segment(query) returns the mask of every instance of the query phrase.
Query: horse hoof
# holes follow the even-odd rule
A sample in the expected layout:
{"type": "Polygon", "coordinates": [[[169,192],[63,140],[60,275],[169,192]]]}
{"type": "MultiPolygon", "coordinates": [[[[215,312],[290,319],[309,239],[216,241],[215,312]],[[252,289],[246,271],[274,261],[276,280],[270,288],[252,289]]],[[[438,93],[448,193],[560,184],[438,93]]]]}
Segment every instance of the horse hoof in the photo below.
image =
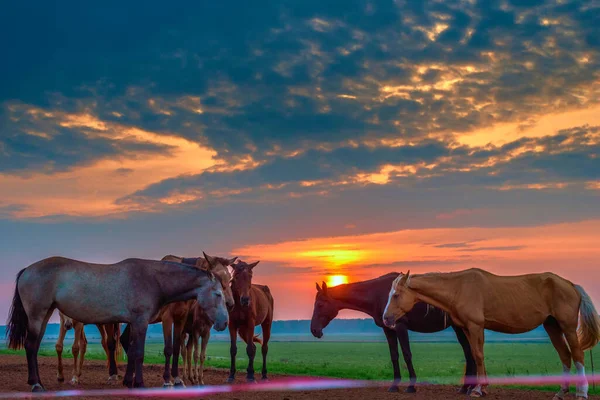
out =
{"type": "Polygon", "coordinates": [[[122,383],[124,387],[131,388],[129,389],[133,388],[133,381],[127,381],[123,380],[123,383],[122,383]]]}
{"type": "Polygon", "coordinates": [[[267,383],[270,382],[269,378],[265,376],[261,378],[261,382],[263,383],[267,383]]]}
{"type": "Polygon", "coordinates": [[[57,381],[61,383],[65,382],[64,381],[64,377],[57,377],[57,381]]]}
{"type": "Polygon", "coordinates": [[[388,392],[392,393],[396,393],[400,391],[399,390],[398,386],[393,385],[388,388],[388,392]]]}
{"type": "Polygon", "coordinates": [[[173,386],[176,388],[184,388],[187,386],[183,383],[185,382],[180,381],[176,381],[173,386]]]}
{"type": "Polygon", "coordinates": [[[170,389],[174,387],[173,383],[168,382],[168,383],[166,382],[164,383],[163,384],[163,388],[168,389],[170,389]]]}
{"type": "Polygon", "coordinates": [[[247,378],[246,381],[247,383],[251,384],[255,384],[258,382],[253,378],[247,378]]]}
{"type": "Polygon", "coordinates": [[[235,378],[233,377],[229,377],[226,381],[226,383],[231,384],[235,382],[235,378]]]}
{"type": "Polygon", "coordinates": [[[144,388],[145,386],[143,382],[139,382],[141,383],[134,383],[134,388],[144,388]]]}
{"type": "Polygon", "coordinates": [[[484,393],[482,392],[481,392],[474,390],[473,389],[469,395],[469,396],[473,398],[479,398],[484,397],[484,393]]]}
{"type": "Polygon", "coordinates": [[[79,384],[79,382],[78,378],[74,377],[73,377],[70,382],[71,385],[75,386],[79,384]]]}
{"type": "Polygon", "coordinates": [[[117,375],[112,375],[108,378],[107,382],[109,385],[113,385],[117,383],[119,378],[117,375]]]}
{"type": "Polygon", "coordinates": [[[416,393],[416,388],[413,386],[408,386],[405,390],[404,392],[407,393],[416,393]]]}
{"type": "Polygon", "coordinates": [[[34,392],[45,392],[45,389],[42,385],[38,383],[33,385],[31,391],[34,392]]]}

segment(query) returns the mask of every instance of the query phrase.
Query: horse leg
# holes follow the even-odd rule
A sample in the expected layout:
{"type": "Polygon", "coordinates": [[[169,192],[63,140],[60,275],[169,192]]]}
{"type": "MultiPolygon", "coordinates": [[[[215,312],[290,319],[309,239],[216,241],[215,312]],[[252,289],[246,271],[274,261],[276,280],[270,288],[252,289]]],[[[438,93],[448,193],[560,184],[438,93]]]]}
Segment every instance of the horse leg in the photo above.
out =
{"type": "Polygon", "coordinates": [[[117,341],[116,334],[119,328],[117,324],[108,324],[104,326],[106,334],[106,343],[108,363],[109,374],[108,383],[113,384],[117,382],[118,378],[118,372],[116,358],[116,350],[119,344],[117,341]]]}
{"type": "Polygon", "coordinates": [[[207,330],[205,334],[202,335],[201,347],[200,352],[200,365],[198,368],[198,336],[195,337],[195,351],[194,355],[196,372],[197,380],[200,385],[204,385],[203,377],[204,367],[206,356],[206,350],[207,346],[210,336],[210,330],[207,330]]]}
{"type": "Polygon", "coordinates": [[[394,378],[392,385],[389,387],[388,392],[399,392],[398,386],[401,381],[401,375],[399,365],[399,357],[396,331],[388,328],[383,328],[388,344],[391,360],[393,368],[394,378]]]}
{"type": "Polygon", "coordinates": [[[125,374],[123,380],[123,385],[129,388],[133,388],[134,374],[135,368],[136,346],[136,342],[137,344],[135,333],[132,333],[131,328],[131,324],[128,324],[121,338],[123,347],[126,348],[127,354],[127,365],[125,374]]]}
{"type": "Polygon", "coordinates": [[[472,381],[476,377],[477,373],[476,369],[476,365],[473,358],[470,345],[464,331],[460,328],[454,325],[452,327],[463,350],[464,355],[466,364],[463,385],[458,391],[459,393],[464,394],[469,394],[473,387],[475,386],[472,381]]]}
{"type": "Polygon", "coordinates": [[[80,355],[79,362],[77,365],[77,382],[79,383],[82,372],[83,364],[84,364],[84,360],[87,349],[87,338],[85,334],[84,327],[82,323],[82,328],[80,342],[80,355]]]}
{"type": "Polygon", "coordinates": [[[55,347],[57,353],[58,361],[58,365],[57,378],[58,382],[64,382],[63,368],[62,355],[64,347],[64,341],[66,333],[66,328],[64,327],[64,323],[61,316],[61,321],[59,329],[59,335],[55,347]]]}
{"type": "Polygon", "coordinates": [[[39,375],[39,369],[37,357],[43,336],[45,332],[48,321],[55,309],[51,307],[33,315],[33,312],[31,317],[28,316],[28,321],[27,336],[25,342],[26,357],[28,362],[28,384],[32,385],[32,392],[38,392],[45,391],[39,375]]]}
{"type": "Polygon", "coordinates": [[[549,318],[544,323],[544,327],[552,343],[558,354],[563,366],[563,374],[565,378],[559,391],[554,395],[554,400],[562,400],[569,391],[569,377],[571,366],[571,353],[566,343],[561,329],[556,320],[549,318]]]}
{"type": "MultiPolygon", "coordinates": [[[[187,363],[188,354],[186,342],[186,336],[189,336],[185,333],[182,333],[181,338],[181,348],[180,352],[182,360],[182,380],[185,382],[186,379],[192,380],[188,373],[188,361],[187,363]]],[[[188,344],[191,340],[191,335],[187,342],[188,344]]]]}
{"type": "Polygon", "coordinates": [[[78,365],[80,349],[82,338],[83,324],[78,322],[74,322],[74,339],[72,347],[73,363],[73,371],[72,378],[70,382],[71,385],[76,385],[79,383],[78,374],[78,365]]]}
{"type": "Polygon", "coordinates": [[[484,359],[484,328],[475,324],[470,324],[467,329],[466,332],[471,349],[477,368],[477,384],[472,390],[470,394],[471,397],[482,397],[486,394],[487,382],[484,359]]]}
{"type": "Polygon", "coordinates": [[[588,399],[588,391],[589,385],[585,374],[584,361],[584,353],[581,347],[577,333],[577,319],[571,328],[572,329],[564,329],[565,333],[565,337],[569,345],[571,352],[572,358],[576,368],[576,373],[578,377],[576,388],[576,398],[588,399]]]}
{"type": "Polygon", "coordinates": [[[253,321],[249,320],[247,326],[244,331],[244,339],[246,342],[246,350],[248,358],[247,376],[246,379],[247,383],[256,383],[254,372],[254,362],[256,351],[256,346],[254,343],[254,325],[253,321]]]}
{"type": "Polygon", "coordinates": [[[412,356],[409,339],[408,333],[408,329],[405,324],[401,323],[397,323],[396,327],[396,331],[402,352],[404,360],[406,364],[409,374],[409,384],[405,391],[407,393],[415,393],[416,374],[412,362],[412,356]]]}
{"type": "Polygon", "coordinates": [[[174,379],[174,387],[185,387],[185,384],[179,376],[179,372],[178,367],[179,359],[181,348],[181,339],[183,334],[184,324],[187,318],[187,314],[184,319],[177,319],[174,321],[173,336],[173,348],[172,369],[171,374],[174,379]]]}
{"type": "Polygon", "coordinates": [[[98,330],[101,336],[101,345],[107,357],[107,369],[109,366],[109,351],[107,345],[107,332],[104,325],[98,324],[96,324],[98,330]]]}
{"type": "Polygon", "coordinates": [[[162,324],[163,329],[164,345],[164,349],[165,363],[163,377],[164,382],[162,387],[172,387],[173,385],[171,382],[170,365],[171,357],[173,354],[172,327],[172,320],[166,315],[164,314],[162,324]]]}
{"type": "Polygon", "coordinates": [[[237,338],[238,327],[230,323],[229,325],[230,339],[230,373],[228,378],[226,382],[228,383],[232,383],[235,381],[236,367],[237,343],[236,344],[237,338]]]}
{"type": "Polygon", "coordinates": [[[135,348],[134,358],[135,356],[135,367],[134,388],[144,388],[143,375],[143,362],[144,358],[145,342],[148,326],[148,324],[143,322],[132,326],[132,333],[134,338],[135,346],[131,346],[135,348]]]}
{"type": "Polygon", "coordinates": [[[262,376],[261,380],[265,382],[269,381],[267,374],[267,361],[268,347],[268,343],[270,339],[271,331],[272,319],[268,319],[261,325],[263,334],[263,342],[261,348],[262,357],[263,361],[262,370],[262,376]]]}

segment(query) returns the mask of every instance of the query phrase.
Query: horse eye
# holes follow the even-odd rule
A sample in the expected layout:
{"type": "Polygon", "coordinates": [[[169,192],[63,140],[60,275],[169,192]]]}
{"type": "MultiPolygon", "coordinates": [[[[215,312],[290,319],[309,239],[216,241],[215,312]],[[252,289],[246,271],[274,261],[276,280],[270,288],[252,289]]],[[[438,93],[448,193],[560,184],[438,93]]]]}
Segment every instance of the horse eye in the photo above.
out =
{"type": "Polygon", "coordinates": [[[221,298],[222,296],[222,294],[218,292],[216,293],[215,294],[217,298],[221,298]]]}
{"type": "Polygon", "coordinates": [[[399,295],[398,294],[394,294],[393,297],[394,299],[398,299],[399,297],[399,295]]]}

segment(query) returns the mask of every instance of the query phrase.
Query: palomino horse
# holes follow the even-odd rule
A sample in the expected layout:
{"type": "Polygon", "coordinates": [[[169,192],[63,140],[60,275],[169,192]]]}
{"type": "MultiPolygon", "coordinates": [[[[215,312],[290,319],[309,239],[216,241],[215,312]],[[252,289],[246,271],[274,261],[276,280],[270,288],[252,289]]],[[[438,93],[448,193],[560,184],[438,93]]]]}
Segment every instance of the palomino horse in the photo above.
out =
{"type": "Polygon", "coordinates": [[[516,276],[498,276],[479,269],[469,269],[464,271],[445,273],[432,273],[411,276],[410,272],[395,279],[392,285],[383,318],[386,325],[393,326],[399,318],[405,315],[420,301],[433,305],[447,312],[457,326],[463,328],[469,340],[477,367],[477,385],[470,395],[479,398],[485,393],[487,378],[484,362],[484,329],[511,334],[528,332],[543,324],[562,362],[565,381],[554,399],[563,399],[569,388],[568,377],[573,359],[579,377],[576,393],[577,398],[587,398],[588,386],[584,370],[584,351],[595,346],[600,339],[600,319],[590,298],[581,286],[572,283],[552,273],[531,274],[516,276]],[[580,317],[580,326],[578,331],[578,317],[580,317]]]}
{"type": "Polygon", "coordinates": [[[261,344],[263,362],[262,369],[262,381],[268,381],[267,372],[267,364],[268,342],[270,337],[273,318],[274,302],[273,298],[268,287],[263,285],[252,284],[252,271],[259,261],[250,264],[240,261],[233,265],[234,272],[232,282],[232,289],[235,301],[235,305],[230,312],[229,327],[231,344],[230,351],[231,361],[230,374],[226,382],[231,383],[235,382],[237,346],[236,342],[238,333],[247,344],[246,349],[249,359],[247,371],[247,381],[255,384],[254,369],[254,360],[256,349],[254,342],[261,344]],[[256,325],[262,325],[263,341],[253,334],[256,325]]]}
{"type": "MultiPolygon", "coordinates": [[[[221,285],[209,270],[202,270],[188,265],[171,262],[136,259],[129,259],[113,264],[95,264],[59,257],[51,257],[33,264],[19,272],[16,279],[16,286],[7,326],[10,349],[25,347],[28,364],[28,382],[34,391],[44,391],[38,370],[37,354],[49,319],[55,308],[85,324],[105,324],[122,322],[131,324],[132,338],[128,353],[128,364],[123,383],[129,387],[143,387],[143,376],[142,369],[147,328],[151,319],[165,305],[172,302],[197,299],[215,325],[216,330],[223,330],[227,327],[228,315],[221,285]],[[135,368],[135,384],[133,376],[135,368]]],[[[114,352],[110,352],[111,363],[115,363],[114,352]]]]}
{"type": "Polygon", "coordinates": [[[467,339],[463,331],[452,324],[447,314],[443,311],[423,303],[416,304],[414,309],[398,320],[394,329],[389,328],[384,325],[382,316],[388,295],[388,290],[399,273],[390,273],[374,279],[328,288],[324,281],[321,287],[316,283],[317,291],[311,323],[311,331],[314,337],[321,338],[323,334],[323,329],[337,316],[339,311],[343,309],[350,309],[365,313],[372,317],[376,325],[382,328],[388,343],[394,374],[394,380],[388,391],[393,392],[399,392],[398,384],[401,380],[399,364],[398,341],[409,373],[410,381],[409,385],[405,391],[410,393],[415,392],[416,375],[413,367],[408,332],[409,330],[424,333],[440,332],[451,325],[462,347],[466,361],[465,382],[459,392],[466,393],[473,387],[466,382],[468,377],[476,374],[475,365],[467,339]]]}
{"type": "MultiPolygon", "coordinates": [[[[60,322],[59,335],[55,347],[58,358],[58,362],[57,381],[64,382],[62,355],[64,344],[65,335],[68,330],[74,329],[74,338],[72,347],[73,363],[73,376],[70,383],[74,385],[78,384],[82,368],[87,347],[87,339],[84,330],[84,324],[65,315],[59,311],[60,322]]],[[[97,327],[101,335],[101,344],[107,356],[107,365],[109,369],[109,383],[115,382],[118,378],[117,371],[110,371],[110,350],[108,345],[109,339],[111,336],[111,343],[116,344],[116,360],[121,359],[121,347],[119,343],[120,329],[119,324],[110,324],[102,325],[98,324],[97,327]]],[[[111,351],[115,351],[114,346],[111,351]]]]}
{"type": "MultiPolygon", "coordinates": [[[[179,376],[179,370],[178,365],[184,327],[192,307],[197,302],[194,300],[187,301],[177,302],[171,303],[161,308],[157,315],[154,316],[150,323],[152,324],[162,322],[164,342],[164,346],[165,364],[163,376],[164,382],[163,387],[185,387],[183,380],[179,376]],[[172,363],[171,370],[169,367],[171,363],[172,356],[172,363]],[[173,376],[174,383],[170,383],[173,376]]],[[[179,262],[202,269],[210,269],[222,286],[225,297],[225,302],[228,308],[233,307],[234,302],[232,292],[230,286],[231,276],[227,267],[236,261],[237,257],[230,259],[219,257],[213,257],[203,253],[204,257],[190,258],[186,258],[170,255],[163,257],[162,261],[170,261],[179,262]]],[[[128,324],[121,337],[121,342],[124,348],[127,352],[130,333],[130,328],[128,324]]]]}
{"type": "Polygon", "coordinates": [[[181,346],[181,352],[183,360],[184,379],[189,379],[193,384],[200,385],[204,385],[203,377],[204,365],[206,357],[206,350],[208,342],[210,338],[210,331],[212,327],[212,323],[203,310],[196,302],[190,311],[184,330],[184,335],[190,335],[186,345],[182,339],[181,346]],[[194,363],[192,368],[192,350],[194,363]],[[200,337],[201,340],[200,350],[199,348],[200,337]]]}

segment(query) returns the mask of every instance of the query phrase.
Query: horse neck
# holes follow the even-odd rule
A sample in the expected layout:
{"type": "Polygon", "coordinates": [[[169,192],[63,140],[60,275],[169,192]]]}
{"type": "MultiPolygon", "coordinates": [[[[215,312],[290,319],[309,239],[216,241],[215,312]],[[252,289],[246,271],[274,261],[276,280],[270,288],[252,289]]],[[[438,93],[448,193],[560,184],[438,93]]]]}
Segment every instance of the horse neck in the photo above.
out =
{"type": "Polygon", "coordinates": [[[333,287],[328,289],[328,296],[335,300],[338,304],[338,309],[349,309],[365,313],[373,317],[376,317],[376,312],[373,301],[369,297],[369,292],[358,283],[354,284],[345,284],[333,287]]]}
{"type": "Polygon", "coordinates": [[[167,303],[189,300],[196,298],[195,289],[202,285],[203,281],[202,276],[198,270],[193,269],[193,267],[187,267],[182,265],[171,263],[163,263],[163,267],[157,275],[158,281],[167,303]]]}
{"type": "Polygon", "coordinates": [[[415,293],[417,300],[424,302],[440,309],[446,312],[449,312],[456,294],[455,288],[453,284],[453,278],[451,274],[433,273],[432,274],[420,275],[416,275],[410,278],[409,289],[415,293]]]}

